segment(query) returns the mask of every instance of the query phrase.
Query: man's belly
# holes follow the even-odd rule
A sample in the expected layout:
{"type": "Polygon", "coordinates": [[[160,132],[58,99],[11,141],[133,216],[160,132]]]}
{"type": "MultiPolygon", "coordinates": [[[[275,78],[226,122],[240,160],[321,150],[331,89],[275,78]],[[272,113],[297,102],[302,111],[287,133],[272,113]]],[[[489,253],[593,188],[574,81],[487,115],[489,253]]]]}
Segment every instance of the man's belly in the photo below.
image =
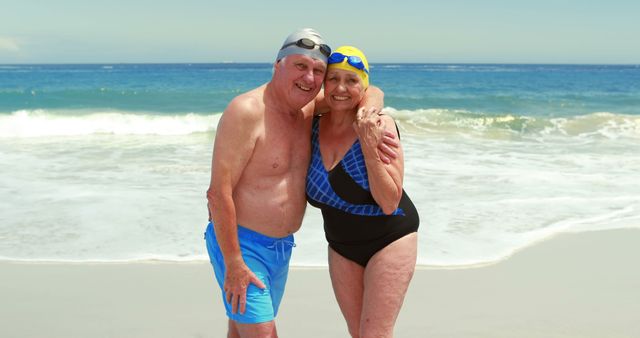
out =
{"type": "Polygon", "coordinates": [[[300,228],[306,207],[306,198],[303,191],[299,192],[293,192],[289,190],[275,189],[263,189],[259,191],[235,194],[234,199],[238,224],[271,237],[284,237],[295,232],[300,228]]]}

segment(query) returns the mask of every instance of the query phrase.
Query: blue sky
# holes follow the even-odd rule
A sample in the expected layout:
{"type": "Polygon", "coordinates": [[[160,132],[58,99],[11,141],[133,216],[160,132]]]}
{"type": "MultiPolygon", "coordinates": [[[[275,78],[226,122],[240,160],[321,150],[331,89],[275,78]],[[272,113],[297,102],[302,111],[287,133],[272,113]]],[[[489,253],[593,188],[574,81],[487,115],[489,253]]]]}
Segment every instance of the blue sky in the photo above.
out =
{"type": "Polygon", "coordinates": [[[66,0],[48,1],[26,0],[0,0],[0,63],[63,63],[226,62],[271,62],[285,37],[296,28],[312,27],[320,31],[334,48],[342,44],[352,44],[364,50],[371,62],[504,63],[615,63],[640,64],[640,1],[622,0],[535,0],[523,1],[490,0],[482,1],[460,0],[435,1],[369,0],[365,6],[363,1],[270,1],[246,0],[240,1],[184,0],[180,1],[144,0],[66,0]]]}

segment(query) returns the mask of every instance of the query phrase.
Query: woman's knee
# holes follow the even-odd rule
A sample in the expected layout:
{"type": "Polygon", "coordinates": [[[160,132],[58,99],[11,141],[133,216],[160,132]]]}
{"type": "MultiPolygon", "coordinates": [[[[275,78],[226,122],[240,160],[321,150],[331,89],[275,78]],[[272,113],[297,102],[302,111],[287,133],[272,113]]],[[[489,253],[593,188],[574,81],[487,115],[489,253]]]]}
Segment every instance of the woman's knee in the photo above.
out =
{"type": "Polygon", "coordinates": [[[370,323],[362,323],[361,328],[359,334],[359,338],[393,338],[393,326],[383,325],[379,323],[368,322],[370,323]]]}

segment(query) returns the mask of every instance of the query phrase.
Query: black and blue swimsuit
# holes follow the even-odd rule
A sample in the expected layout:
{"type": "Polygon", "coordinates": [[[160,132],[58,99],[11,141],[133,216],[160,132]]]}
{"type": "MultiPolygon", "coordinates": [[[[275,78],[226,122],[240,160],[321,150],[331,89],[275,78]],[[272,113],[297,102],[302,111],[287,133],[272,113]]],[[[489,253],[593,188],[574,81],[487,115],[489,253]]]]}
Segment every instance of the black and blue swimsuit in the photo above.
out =
{"type": "Polygon", "coordinates": [[[331,171],[326,171],[322,161],[319,144],[319,117],[315,117],[313,122],[312,137],[312,154],[306,182],[306,192],[309,203],[314,206],[320,208],[323,216],[325,235],[330,247],[339,254],[365,267],[372,256],[386,246],[410,233],[417,231],[419,224],[419,217],[416,209],[404,190],[398,208],[390,215],[386,215],[374,200],[370,190],[364,158],[359,140],[355,141],[342,160],[331,171]]]}

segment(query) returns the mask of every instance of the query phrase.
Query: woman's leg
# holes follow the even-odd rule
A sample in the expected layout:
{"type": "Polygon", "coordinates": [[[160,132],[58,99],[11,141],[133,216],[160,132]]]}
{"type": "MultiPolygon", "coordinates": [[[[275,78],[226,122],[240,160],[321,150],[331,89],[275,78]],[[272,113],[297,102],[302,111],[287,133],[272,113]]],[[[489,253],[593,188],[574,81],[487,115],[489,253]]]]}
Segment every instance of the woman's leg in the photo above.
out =
{"type": "Polygon", "coordinates": [[[329,271],[335,296],[342,313],[347,323],[348,329],[352,337],[358,338],[360,329],[360,321],[362,310],[364,268],[356,263],[343,257],[329,247],[329,271]]]}
{"type": "Polygon", "coordinates": [[[364,273],[364,294],[362,302],[362,315],[360,321],[360,337],[365,338],[375,337],[380,338],[388,338],[393,337],[393,330],[397,316],[403,303],[404,298],[415,269],[417,250],[417,233],[412,233],[395,241],[375,254],[368,263],[364,273]]]}

